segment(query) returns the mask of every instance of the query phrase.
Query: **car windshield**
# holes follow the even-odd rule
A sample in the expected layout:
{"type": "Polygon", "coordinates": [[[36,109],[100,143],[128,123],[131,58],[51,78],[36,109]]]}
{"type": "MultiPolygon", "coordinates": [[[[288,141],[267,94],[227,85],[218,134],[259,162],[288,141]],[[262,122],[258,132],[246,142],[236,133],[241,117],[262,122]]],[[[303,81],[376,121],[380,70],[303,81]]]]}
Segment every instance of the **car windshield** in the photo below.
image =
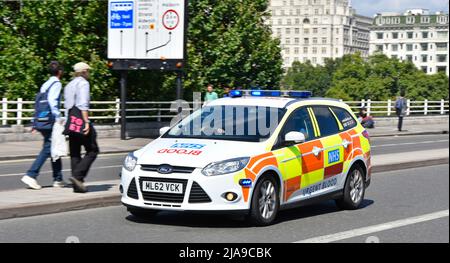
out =
{"type": "Polygon", "coordinates": [[[196,111],[181,121],[169,130],[162,138],[192,138],[199,139],[222,140],[244,141],[251,142],[260,142],[269,138],[278,126],[285,113],[284,109],[269,107],[247,106],[227,106],[222,105],[218,106],[206,106],[196,111]]]}

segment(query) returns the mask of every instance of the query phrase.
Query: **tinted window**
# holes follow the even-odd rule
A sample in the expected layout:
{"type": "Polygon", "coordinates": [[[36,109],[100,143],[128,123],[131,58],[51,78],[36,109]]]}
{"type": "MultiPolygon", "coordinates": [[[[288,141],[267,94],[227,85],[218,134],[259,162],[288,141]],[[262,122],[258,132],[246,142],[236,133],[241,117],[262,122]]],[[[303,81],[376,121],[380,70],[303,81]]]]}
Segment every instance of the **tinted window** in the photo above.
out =
{"type": "Polygon", "coordinates": [[[357,122],[356,121],[348,111],[342,108],[332,107],[332,109],[338,119],[341,123],[345,131],[346,130],[353,128],[357,125],[357,122]]]}
{"type": "Polygon", "coordinates": [[[302,132],[305,136],[306,140],[310,140],[315,137],[314,134],[314,130],[312,122],[308,112],[306,108],[300,108],[291,114],[285,125],[284,130],[284,134],[294,131],[298,132],[302,132]]]}
{"type": "Polygon", "coordinates": [[[335,118],[331,112],[328,107],[319,107],[317,106],[312,108],[315,114],[320,130],[321,136],[327,136],[339,133],[339,128],[335,118]]]}

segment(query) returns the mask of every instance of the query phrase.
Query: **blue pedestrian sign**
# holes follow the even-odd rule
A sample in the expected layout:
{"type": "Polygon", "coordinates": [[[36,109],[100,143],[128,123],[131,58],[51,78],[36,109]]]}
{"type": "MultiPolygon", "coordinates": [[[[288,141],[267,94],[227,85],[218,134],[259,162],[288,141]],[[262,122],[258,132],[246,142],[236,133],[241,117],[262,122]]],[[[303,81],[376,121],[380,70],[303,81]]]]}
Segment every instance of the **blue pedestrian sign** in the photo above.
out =
{"type": "Polygon", "coordinates": [[[133,20],[134,6],[133,8],[134,3],[131,1],[122,1],[118,2],[111,2],[110,11],[110,28],[115,29],[126,29],[133,28],[133,20]]]}

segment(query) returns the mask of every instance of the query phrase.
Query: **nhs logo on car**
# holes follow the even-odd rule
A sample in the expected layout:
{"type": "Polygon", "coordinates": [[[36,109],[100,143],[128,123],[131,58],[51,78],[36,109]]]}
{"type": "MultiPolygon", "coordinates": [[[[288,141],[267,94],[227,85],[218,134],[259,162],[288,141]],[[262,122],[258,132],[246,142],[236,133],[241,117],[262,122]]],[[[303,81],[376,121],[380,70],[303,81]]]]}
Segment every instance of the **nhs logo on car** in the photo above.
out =
{"type": "Polygon", "coordinates": [[[172,144],[171,148],[175,148],[188,149],[201,149],[207,145],[199,144],[183,143],[177,143],[173,145],[172,144]]]}
{"type": "Polygon", "coordinates": [[[329,151],[328,154],[328,163],[330,164],[334,163],[339,162],[340,158],[340,152],[338,148],[337,150],[329,151]]]}

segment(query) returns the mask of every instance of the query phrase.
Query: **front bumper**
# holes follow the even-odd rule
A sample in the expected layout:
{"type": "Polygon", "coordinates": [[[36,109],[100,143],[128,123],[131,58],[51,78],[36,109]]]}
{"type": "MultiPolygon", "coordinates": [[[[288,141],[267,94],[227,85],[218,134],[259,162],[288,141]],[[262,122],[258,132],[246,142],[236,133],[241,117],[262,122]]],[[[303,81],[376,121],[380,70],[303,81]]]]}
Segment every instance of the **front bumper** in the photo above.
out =
{"type": "Polygon", "coordinates": [[[165,175],[154,172],[142,171],[139,164],[132,172],[122,169],[121,178],[121,184],[123,191],[121,201],[126,207],[173,211],[212,212],[227,211],[231,213],[241,213],[249,210],[249,202],[244,201],[242,188],[239,184],[239,181],[234,179],[236,174],[235,173],[224,175],[207,177],[202,174],[200,169],[195,169],[192,173],[186,174],[176,173],[165,175]],[[183,184],[183,195],[170,194],[148,193],[142,191],[142,181],[174,182],[183,184]],[[234,201],[227,201],[224,196],[228,192],[236,193],[237,197],[234,201]]]}

